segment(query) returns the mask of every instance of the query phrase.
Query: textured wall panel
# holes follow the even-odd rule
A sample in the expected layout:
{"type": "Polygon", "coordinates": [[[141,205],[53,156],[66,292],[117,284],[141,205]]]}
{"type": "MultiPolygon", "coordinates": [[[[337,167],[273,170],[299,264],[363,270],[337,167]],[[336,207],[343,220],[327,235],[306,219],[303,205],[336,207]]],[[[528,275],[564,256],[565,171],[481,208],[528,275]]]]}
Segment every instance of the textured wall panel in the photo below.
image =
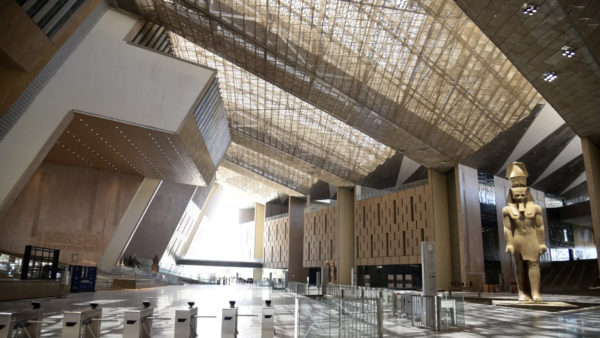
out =
{"type": "Polygon", "coordinates": [[[337,208],[336,206],[309,212],[305,212],[304,216],[303,267],[320,267],[325,265],[324,261],[333,259],[338,264],[339,260],[337,246],[336,244],[338,239],[337,228],[337,208]]]}
{"type": "Polygon", "coordinates": [[[431,191],[428,184],[416,187],[380,196],[355,202],[355,239],[356,265],[420,264],[420,241],[435,241],[434,233],[431,191]]]}
{"type": "Polygon", "coordinates": [[[264,227],[264,243],[263,260],[265,268],[288,268],[289,248],[289,216],[285,214],[280,217],[276,217],[265,220],[264,227]]]}

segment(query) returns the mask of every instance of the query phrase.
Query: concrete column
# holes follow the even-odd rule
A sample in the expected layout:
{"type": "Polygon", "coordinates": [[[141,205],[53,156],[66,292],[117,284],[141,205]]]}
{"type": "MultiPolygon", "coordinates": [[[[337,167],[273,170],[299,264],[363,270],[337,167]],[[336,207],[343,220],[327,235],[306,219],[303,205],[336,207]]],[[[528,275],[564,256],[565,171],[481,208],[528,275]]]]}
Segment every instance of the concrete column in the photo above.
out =
{"type": "Polygon", "coordinates": [[[103,254],[99,260],[97,265],[99,269],[106,272],[110,272],[120,258],[146,212],[161,184],[160,180],[149,178],[144,178],[132,200],[114,232],[112,237],[103,254]]]}
{"type": "Polygon", "coordinates": [[[435,240],[436,246],[436,263],[437,285],[438,290],[442,289],[449,290],[452,280],[452,264],[451,255],[450,232],[449,214],[448,205],[448,193],[447,180],[445,175],[441,174],[434,170],[428,169],[428,175],[433,205],[431,211],[433,214],[435,240]]]}
{"type": "Polygon", "coordinates": [[[335,263],[337,268],[337,284],[350,285],[352,277],[352,270],[355,266],[354,261],[355,254],[354,235],[354,192],[345,188],[337,187],[337,227],[337,239],[338,259],[335,263]]]}
{"type": "MultiPolygon", "coordinates": [[[[263,259],[264,237],[265,210],[265,205],[256,203],[255,210],[255,229],[254,252],[254,259],[262,261],[263,259]]],[[[253,268],[253,277],[254,281],[262,279],[262,268],[253,268]]]]}
{"type": "Polygon", "coordinates": [[[484,263],[479,196],[479,186],[477,170],[460,164],[455,169],[457,221],[457,231],[459,262],[460,260],[460,282],[464,282],[467,286],[470,282],[476,287],[480,286],[485,282],[484,263]]]}
{"type": "MultiPolygon", "coordinates": [[[[587,179],[588,192],[589,194],[591,214],[593,227],[594,239],[597,251],[600,246],[600,148],[589,140],[590,139],[586,137],[581,139],[584,162],[587,179]]],[[[598,263],[600,267],[600,251],[598,257],[598,263]]]]}
{"type": "Polygon", "coordinates": [[[288,269],[289,281],[296,282],[306,282],[306,278],[308,275],[308,269],[303,268],[303,245],[304,223],[304,208],[306,203],[304,199],[290,196],[289,199],[289,245],[288,269]]]}
{"type": "Polygon", "coordinates": [[[504,231],[504,224],[503,226],[504,219],[502,211],[503,207],[506,205],[506,201],[510,188],[510,184],[507,179],[496,176],[494,176],[494,181],[495,195],[497,219],[498,227],[497,227],[499,243],[499,254],[501,266],[502,280],[503,285],[506,287],[512,283],[516,283],[511,255],[505,252],[506,246],[506,241],[504,231]]]}

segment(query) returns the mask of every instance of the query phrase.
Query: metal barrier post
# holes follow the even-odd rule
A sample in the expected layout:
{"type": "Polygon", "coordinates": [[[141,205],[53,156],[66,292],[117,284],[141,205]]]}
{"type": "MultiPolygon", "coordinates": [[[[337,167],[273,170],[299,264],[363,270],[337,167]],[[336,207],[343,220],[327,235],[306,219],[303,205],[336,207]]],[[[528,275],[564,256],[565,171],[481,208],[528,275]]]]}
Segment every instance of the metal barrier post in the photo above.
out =
{"type": "Polygon", "coordinates": [[[198,308],[194,306],[195,302],[188,302],[189,308],[182,310],[176,310],[175,315],[175,331],[174,338],[192,338],[197,337],[197,318],[198,308]]]}
{"type": "Polygon", "coordinates": [[[102,308],[98,308],[98,304],[92,303],[89,308],[73,311],[66,311],[63,318],[62,337],[65,338],[96,338],[100,336],[100,332],[102,312],[102,308]]]}
{"type": "Polygon", "coordinates": [[[238,309],[235,305],[235,301],[229,301],[231,307],[222,309],[222,321],[221,338],[236,338],[238,333],[237,328],[237,315],[238,309]]]}
{"type": "Polygon", "coordinates": [[[0,338],[24,337],[37,338],[41,336],[41,328],[43,316],[43,313],[40,309],[41,305],[37,302],[32,302],[32,309],[19,312],[9,313],[0,313],[0,338]]]}
{"type": "Polygon", "coordinates": [[[381,338],[383,337],[383,309],[382,298],[377,298],[377,321],[378,337],[381,338]]]}
{"type": "Polygon", "coordinates": [[[152,320],[153,308],[150,307],[150,302],[143,302],[144,307],[136,309],[124,311],[124,317],[125,321],[124,323],[123,338],[150,338],[151,336],[152,320]]]}
{"type": "Polygon", "coordinates": [[[271,300],[265,300],[266,306],[262,308],[261,333],[261,338],[274,338],[274,321],[275,309],[271,305],[271,300]]]}

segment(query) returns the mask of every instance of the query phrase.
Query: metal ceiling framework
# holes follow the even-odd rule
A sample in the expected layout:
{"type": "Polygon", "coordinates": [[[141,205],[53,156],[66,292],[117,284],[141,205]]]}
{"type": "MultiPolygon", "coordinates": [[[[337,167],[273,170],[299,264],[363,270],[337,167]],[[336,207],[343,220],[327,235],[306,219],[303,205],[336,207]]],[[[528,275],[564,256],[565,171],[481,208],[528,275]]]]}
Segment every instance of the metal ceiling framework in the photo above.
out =
{"type": "Polygon", "coordinates": [[[225,158],[228,161],[236,165],[244,168],[264,177],[265,178],[304,195],[308,194],[312,185],[318,181],[316,178],[311,175],[282,163],[262,154],[239,145],[235,143],[231,143],[225,158]]]}
{"type": "Polygon", "coordinates": [[[169,0],[135,0],[138,9],[143,16],[166,27],[204,48],[329,114],[426,166],[443,170],[472,153],[528,115],[536,104],[544,102],[542,98],[510,62],[452,0],[343,1],[247,0],[213,1],[169,0]]]}
{"type": "MultiPolygon", "coordinates": [[[[300,176],[299,172],[304,172],[339,186],[348,186],[362,183],[365,177],[395,153],[392,149],[285,91],[273,85],[245,70],[175,34],[170,34],[175,56],[216,69],[234,141],[238,145],[227,153],[226,158],[235,163],[244,167],[251,166],[256,172],[288,182],[290,188],[300,188],[309,178],[300,176]],[[256,159],[250,159],[248,154],[265,155],[279,163],[278,168],[294,175],[291,180],[300,184],[293,183],[275,172],[270,172],[266,166],[257,166],[256,159]],[[254,162],[241,162],[239,146],[249,149],[243,155],[245,159],[254,162]]],[[[307,192],[304,186],[300,192],[307,192]]]]}
{"type": "Polygon", "coordinates": [[[278,197],[280,189],[272,186],[272,184],[266,184],[260,181],[230,169],[226,166],[222,164],[217,170],[216,176],[218,181],[224,185],[228,185],[243,192],[245,194],[252,196],[252,200],[261,203],[265,203],[278,197]]]}

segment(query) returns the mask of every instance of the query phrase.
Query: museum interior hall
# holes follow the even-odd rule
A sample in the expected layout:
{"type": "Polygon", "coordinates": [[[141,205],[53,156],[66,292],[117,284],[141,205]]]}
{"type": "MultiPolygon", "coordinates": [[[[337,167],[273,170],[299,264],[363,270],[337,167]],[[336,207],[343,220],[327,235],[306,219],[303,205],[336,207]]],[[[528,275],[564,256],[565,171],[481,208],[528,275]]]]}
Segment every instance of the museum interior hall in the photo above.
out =
{"type": "Polygon", "coordinates": [[[0,338],[9,337],[177,337],[502,337],[599,337],[600,329],[600,0],[0,0],[0,338]]]}

